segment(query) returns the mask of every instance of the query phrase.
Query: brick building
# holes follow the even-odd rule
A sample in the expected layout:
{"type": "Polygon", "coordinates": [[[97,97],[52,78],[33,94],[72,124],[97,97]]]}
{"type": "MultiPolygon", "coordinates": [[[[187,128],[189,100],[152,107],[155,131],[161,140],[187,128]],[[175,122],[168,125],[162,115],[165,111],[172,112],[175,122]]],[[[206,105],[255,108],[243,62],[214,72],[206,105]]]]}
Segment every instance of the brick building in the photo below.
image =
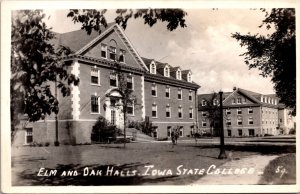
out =
{"type": "MultiPolygon", "coordinates": [[[[281,104],[279,104],[279,99],[274,94],[270,95],[265,95],[235,87],[232,92],[224,92],[223,97],[224,133],[225,137],[255,136],[261,136],[267,134],[275,135],[284,134],[288,134],[290,129],[294,127],[294,121],[293,117],[289,115],[290,111],[281,104]]],[[[217,121],[211,125],[212,121],[208,117],[207,105],[212,99],[213,94],[202,94],[198,95],[199,127],[200,130],[218,135],[219,129],[219,123],[217,121]]],[[[219,105],[219,95],[211,102],[215,105],[219,105]]]]}
{"type": "MultiPolygon", "coordinates": [[[[80,30],[61,34],[57,34],[53,44],[67,46],[75,53],[63,59],[70,62],[70,72],[79,77],[80,81],[79,86],[71,86],[71,95],[67,97],[58,96],[59,104],[58,124],[59,140],[62,143],[87,143],[91,142],[91,133],[92,127],[99,116],[103,116],[110,122],[122,129],[123,117],[120,110],[111,106],[120,96],[118,89],[118,78],[114,68],[116,63],[122,67],[122,71],[131,87],[136,98],[135,104],[128,108],[128,120],[137,121],[141,121],[149,118],[153,123],[155,130],[153,136],[158,138],[170,136],[170,128],[180,127],[180,136],[188,136],[197,123],[197,100],[196,96],[199,86],[192,81],[192,72],[189,70],[183,70],[179,67],[172,67],[171,65],[140,57],[127,37],[121,27],[116,24],[112,23],[100,34],[93,31],[91,35],[87,35],[86,31],[80,30]]],[[[16,137],[15,143],[21,145],[28,144],[32,142],[38,142],[42,143],[47,142],[53,143],[55,139],[55,122],[54,115],[50,115],[44,120],[27,124],[25,130],[19,132],[16,137]]],[[[54,93],[54,86],[51,91],[54,93]]]]}

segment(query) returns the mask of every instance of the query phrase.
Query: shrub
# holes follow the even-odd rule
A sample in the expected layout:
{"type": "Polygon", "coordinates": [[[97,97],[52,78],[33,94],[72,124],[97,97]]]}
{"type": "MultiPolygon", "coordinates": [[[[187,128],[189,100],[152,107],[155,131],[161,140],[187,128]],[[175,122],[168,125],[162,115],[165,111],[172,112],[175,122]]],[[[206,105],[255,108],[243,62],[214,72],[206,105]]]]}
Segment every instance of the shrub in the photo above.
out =
{"type": "Polygon", "coordinates": [[[134,128],[138,130],[143,132],[144,133],[150,137],[153,132],[153,126],[151,121],[139,121],[141,122],[135,121],[128,121],[128,128],[134,128]]]}
{"type": "Polygon", "coordinates": [[[92,142],[108,142],[109,140],[109,138],[116,138],[117,135],[120,134],[120,130],[116,128],[116,126],[111,124],[102,116],[100,116],[96,122],[92,129],[91,138],[92,142]]]}
{"type": "Polygon", "coordinates": [[[44,146],[47,147],[51,144],[49,142],[45,142],[44,146]]]}
{"type": "Polygon", "coordinates": [[[295,128],[291,128],[293,129],[290,129],[289,134],[291,135],[295,135],[296,133],[296,132],[295,128]]]}

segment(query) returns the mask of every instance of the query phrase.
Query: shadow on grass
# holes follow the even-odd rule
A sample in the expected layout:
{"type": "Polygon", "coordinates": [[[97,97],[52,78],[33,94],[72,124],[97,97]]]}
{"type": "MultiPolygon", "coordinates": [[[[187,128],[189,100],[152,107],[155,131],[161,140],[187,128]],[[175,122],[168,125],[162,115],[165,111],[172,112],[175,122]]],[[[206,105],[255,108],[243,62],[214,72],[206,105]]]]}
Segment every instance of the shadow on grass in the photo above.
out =
{"type": "Polygon", "coordinates": [[[51,176],[37,176],[38,172],[32,172],[28,170],[23,171],[17,175],[20,181],[13,186],[29,185],[36,186],[38,185],[43,186],[53,186],[74,185],[83,186],[106,185],[137,185],[162,182],[171,180],[179,176],[166,176],[142,176],[145,171],[140,171],[139,168],[145,169],[146,164],[138,163],[128,163],[130,164],[118,165],[96,165],[82,166],[78,164],[70,164],[66,165],[58,164],[55,169],[45,169],[43,173],[40,173],[45,175],[45,171],[47,170],[48,175],[50,174],[50,170],[56,170],[55,176],[53,171],[51,176]],[[72,176],[62,176],[63,172],[70,173],[72,172],[72,176]]]}
{"type": "MultiPolygon", "coordinates": [[[[228,151],[255,152],[265,155],[270,155],[286,153],[295,153],[296,151],[296,146],[294,145],[262,145],[256,144],[258,145],[225,145],[225,149],[228,151]]],[[[221,146],[217,145],[194,145],[191,147],[196,147],[200,149],[218,148],[221,146]]]]}

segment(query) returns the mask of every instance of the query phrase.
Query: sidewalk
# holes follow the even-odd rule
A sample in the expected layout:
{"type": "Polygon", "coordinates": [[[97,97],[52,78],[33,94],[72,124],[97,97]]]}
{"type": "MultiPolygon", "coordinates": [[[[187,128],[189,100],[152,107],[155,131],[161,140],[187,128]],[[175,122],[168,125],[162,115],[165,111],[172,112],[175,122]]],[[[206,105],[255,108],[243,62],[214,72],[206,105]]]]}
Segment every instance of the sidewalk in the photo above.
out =
{"type": "Polygon", "coordinates": [[[254,168],[255,172],[252,174],[217,174],[207,175],[193,183],[191,184],[194,185],[209,185],[207,184],[214,185],[220,185],[224,184],[235,185],[245,185],[258,184],[259,181],[261,177],[265,167],[267,166],[270,161],[278,157],[278,155],[254,155],[242,159],[240,160],[234,160],[227,162],[224,164],[218,167],[218,168],[222,170],[224,169],[228,169],[232,168],[233,170],[239,168],[239,169],[244,168],[254,168]]]}

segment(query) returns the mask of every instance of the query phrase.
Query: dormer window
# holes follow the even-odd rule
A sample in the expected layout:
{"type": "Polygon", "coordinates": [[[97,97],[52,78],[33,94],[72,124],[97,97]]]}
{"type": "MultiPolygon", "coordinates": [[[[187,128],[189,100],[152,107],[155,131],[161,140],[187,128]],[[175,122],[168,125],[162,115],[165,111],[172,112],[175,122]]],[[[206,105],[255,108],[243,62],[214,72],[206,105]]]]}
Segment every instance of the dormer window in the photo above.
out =
{"type": "Polygon", "coordinates": [[[156,74],[156,65],[153,63],[151,63],[150,66],[150,73],[152,74],[156,74]]]}
{"type": "Polygon", "coordinates": [[[190,71],[187,75],[187,80],[188,82],[192,82],[192,76],[190,71]]]}
{"type": "Polygon", "coordinates": [[[176,79],[181,80],[181,70],[179,68],[176,73],[176,79]]]}
{"type": "Polygon", "coordinates": [[[170,75],[170,68],[167,66],[165,66],[164,71],[164,75],[165,77],[169,77],[170,75]]]}

